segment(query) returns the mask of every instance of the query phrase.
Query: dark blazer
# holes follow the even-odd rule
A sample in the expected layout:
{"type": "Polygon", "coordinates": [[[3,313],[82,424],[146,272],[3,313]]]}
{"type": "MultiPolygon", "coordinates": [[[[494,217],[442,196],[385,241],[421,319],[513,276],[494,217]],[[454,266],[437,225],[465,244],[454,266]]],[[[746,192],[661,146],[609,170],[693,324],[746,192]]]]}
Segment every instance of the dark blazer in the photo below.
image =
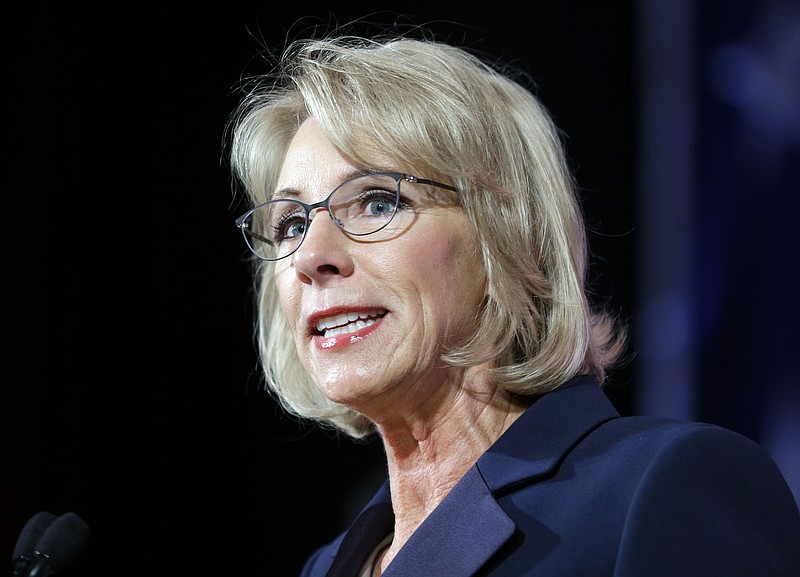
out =
{"type": "MultiPolygon", "coordinates": [[[[648,417],[621,417],[594,380],[582,377],[538,399],[469,470],[406,543],[384,573],[384,577],[542,576],[547,577],[774,576],[800,577],[800,517],[795,500],[776,465],[759,446],[739,434],[712,425],[648,417]]],[[[301,573],[303,577],[355,577],[368,556],[394,526],[388,484],[384,485],[346,532],[311,556],[301,573]]]]}

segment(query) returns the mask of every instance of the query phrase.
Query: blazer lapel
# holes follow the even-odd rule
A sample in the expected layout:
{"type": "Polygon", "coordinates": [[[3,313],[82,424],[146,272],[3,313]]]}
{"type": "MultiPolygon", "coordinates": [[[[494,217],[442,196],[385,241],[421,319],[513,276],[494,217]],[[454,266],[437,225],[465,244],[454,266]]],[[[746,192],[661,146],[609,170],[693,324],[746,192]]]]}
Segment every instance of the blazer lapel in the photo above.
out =
{"type": "Polygon", "coordinates": [[[355,577],[370,555],[383,539],[393,530],[394,518],[390,498],[388,481],[381,488],[375,496],[359,515],[350,527],[340,543],[335,557],[325,577],[355,577]]]}
{"type": "Polygon", "coordinates": [[[488,559],[514,532],[515,524],[498,505],[477,469],[472,467],[410,538],[384,572],[384,577],[464,577],[474,574],[488,559]]]}
{"type": "MultiPolygon", "coordinates": [[[[498,494],[511,489],[519,483],[529,483],[550,473],[579,440],[602,423],[620,416],[594,379],[580,376],[574,381],[540,397],[467,472],[406,543],[385,571],[384,577],[470,577],[515,533],[515,524],[497,503],[498,494]]],[[[380,541],[393,529],[394,518],[387,482],[355,521],[342,540],[326,577],[354,577],[380,541]]]]}
{"type": "Polygon", "coordinates": [[[565,456],[583,437],[606,421],[620,416],[595,379],[587,376],[582,376],[542,396],[521,416],[512,425],[478,461],[477,466],[489,489],[495,495],[521,482],[530,483],[554,470],[565,456]]]}

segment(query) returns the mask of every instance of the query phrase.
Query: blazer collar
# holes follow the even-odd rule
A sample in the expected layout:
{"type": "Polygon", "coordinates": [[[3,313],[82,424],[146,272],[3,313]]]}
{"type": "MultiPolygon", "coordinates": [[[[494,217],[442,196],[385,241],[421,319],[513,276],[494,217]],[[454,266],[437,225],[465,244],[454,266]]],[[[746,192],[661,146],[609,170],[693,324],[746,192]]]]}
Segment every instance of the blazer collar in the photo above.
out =
{"type": "Polygon", "coordinates": [[[394,522],[394,515],[392,509],[388,480],[382,486],[373,498],[355,520],[345,534],[341,537],[337,548],[335,542],[333,546],[336,553],[325,577],[356,577],[367,559],[384,538],[393,530],[394,522]]]}
{"type": "MultiPolygon", "coordinates": [[[[468,471],[411,537],[386,570],[383,577],[411,577],[421,575],[436,575],[440,577],[466,577],[475,573],[514,533],[515,524],[496,502],[495,494],[524,480],[530,480],[549,473],[578,440],[600,424],[619,415],[596,381],[587,377],[578,378],[539,398],[468,471]]],[[[380,542],[392,529],[394,520],[387,481],[362,512],[342,539],[335,558],[326,577],[353,577],[380,542]]]]}
{"type": "Polygon", "coordinates": [[[493,494],[524,480],[529,481],[551,472],[567,452],[583,437],[592,430],[606,421],[620,416],[595,379],[588,376],[580,376],[537,399],[478,461],[476,465],[493,494]]]}
{"type": "Polygon", "coordinates": [[[515,524],[498,505],[476,468],[472,466],[406,543],[384,572],[384,577],[416,577],[422,575],[435,575],[439,577],[462,577],[474,574],[514,533],[515,524]]]}

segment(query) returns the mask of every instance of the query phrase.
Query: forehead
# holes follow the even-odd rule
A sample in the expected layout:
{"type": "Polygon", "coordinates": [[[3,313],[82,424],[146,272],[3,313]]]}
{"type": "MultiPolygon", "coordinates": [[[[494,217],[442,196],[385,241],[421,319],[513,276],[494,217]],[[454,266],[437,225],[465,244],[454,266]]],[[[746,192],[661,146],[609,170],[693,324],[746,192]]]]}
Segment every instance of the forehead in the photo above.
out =
{"type": "Polygon", "coordinates": [[[316,119],[311,116],[303,121],[288,146],[279,174],[276,191],[289,188],[297,191],[330,190],[346,179],[368,171],[377,170],[403,171],[389,156],[376,152],[374,148],[369,151],[369,158],[357,160],[345,153],[330,140],[316,119]]]}
{"type": "Polygon", "coordinates": [[[325,135],[315,119],[309,118],[302,123],[290,143],[285,155],[278,178],[278,188],[307,186],[317,184],[322,184],[319,180],[332,174],[334,179],[341,173],[352,167],[342,154],[325,135]]]}

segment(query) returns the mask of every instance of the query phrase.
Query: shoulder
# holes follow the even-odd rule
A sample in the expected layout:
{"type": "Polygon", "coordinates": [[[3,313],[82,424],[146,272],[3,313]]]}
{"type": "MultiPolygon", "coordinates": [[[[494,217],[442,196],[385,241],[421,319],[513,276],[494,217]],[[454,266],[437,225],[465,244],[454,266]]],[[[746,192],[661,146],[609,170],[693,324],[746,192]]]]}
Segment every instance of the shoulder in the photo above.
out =
{"type": "MultiPolygon", "coordinates": [[[[773,460],[758,444],[739,433],[709,424],[648,417],[615,417],[596,423],[568,447],[552,469],[543,475],[532,475],[495,493],[499,503],[525,536],[525,555],[540,558],[562,570],[567,558],[590,558],[592,567],[602,567],[621,577],[645,575],[652,577],[708,575],[785,576],[798,574],[800,567],[800,514],[791,491],[773,460]],[[548,542],[564,554],[536,550],[548,542]]],[[[569,574],[593,574],[586,566],[569,574]]],[[[525,460],[516,464],[516,468],[532,470],[525,460]]]]}
{"type": "Polygon", "coordinates": [[[730,447],[763,453],[763,449],[750,439],[736,432],[712,424],[657,417],[631,416],[608,420],[596,428],[587,438],[595,437],[606,440],[613,438],[628,443],[632,446],[655,448],[666,451],[675,450],[683,451],[691,448],[730,447]]]}
{"type": "Polygon", "coordinates": [[[655,466],[659,464],[677,466],[732,467],[745,465],[748,471],[759,470],[758,474],[773,473],[780,474],[772,459],[761,446],[742,434],[712,424],[653,417],[622,417],[607,421],[587,435],[585,442],[591,445],[598,443],[610,452],[621,452],[640,459],[645,457],[647,462],[655,466]]]}
{"type": "Polygon", "coordinates": [[[608,422],[593,433],[600,438],[617,439],[621,449],[609,451],[620,455],[617,464],[635,471],[629,488],[627,512],[622,533],[620,561],[629,564],[630,574],[658,567],[659,575],[692,568],[692,574],[710,574],[724,566],[737,575],[788,575],[800,568],[800,555],[796,546],[800,539],[800,517],[794,497],[776,464],[761,446],[741,434],[710,424],[637,417],[625,417],[608,422]]]}
{"type": "Polygon", "coordinates": [[[588,434],[574,450],[576,459],[596,458],[615,468],[622,478],[628,476],[644,499],[650,492],[672,493],[676,498],[679,487],[684,501],[688,501],[691,494],[704,495],[712,488],[717,496],[728,494],[728,498],[769,499],[773,497],[784,502],[794,501],[786,482],[774,461],[762,447],[744,435],[712,424],[648,417],[622,417],[605,422],[588,434]]]}

